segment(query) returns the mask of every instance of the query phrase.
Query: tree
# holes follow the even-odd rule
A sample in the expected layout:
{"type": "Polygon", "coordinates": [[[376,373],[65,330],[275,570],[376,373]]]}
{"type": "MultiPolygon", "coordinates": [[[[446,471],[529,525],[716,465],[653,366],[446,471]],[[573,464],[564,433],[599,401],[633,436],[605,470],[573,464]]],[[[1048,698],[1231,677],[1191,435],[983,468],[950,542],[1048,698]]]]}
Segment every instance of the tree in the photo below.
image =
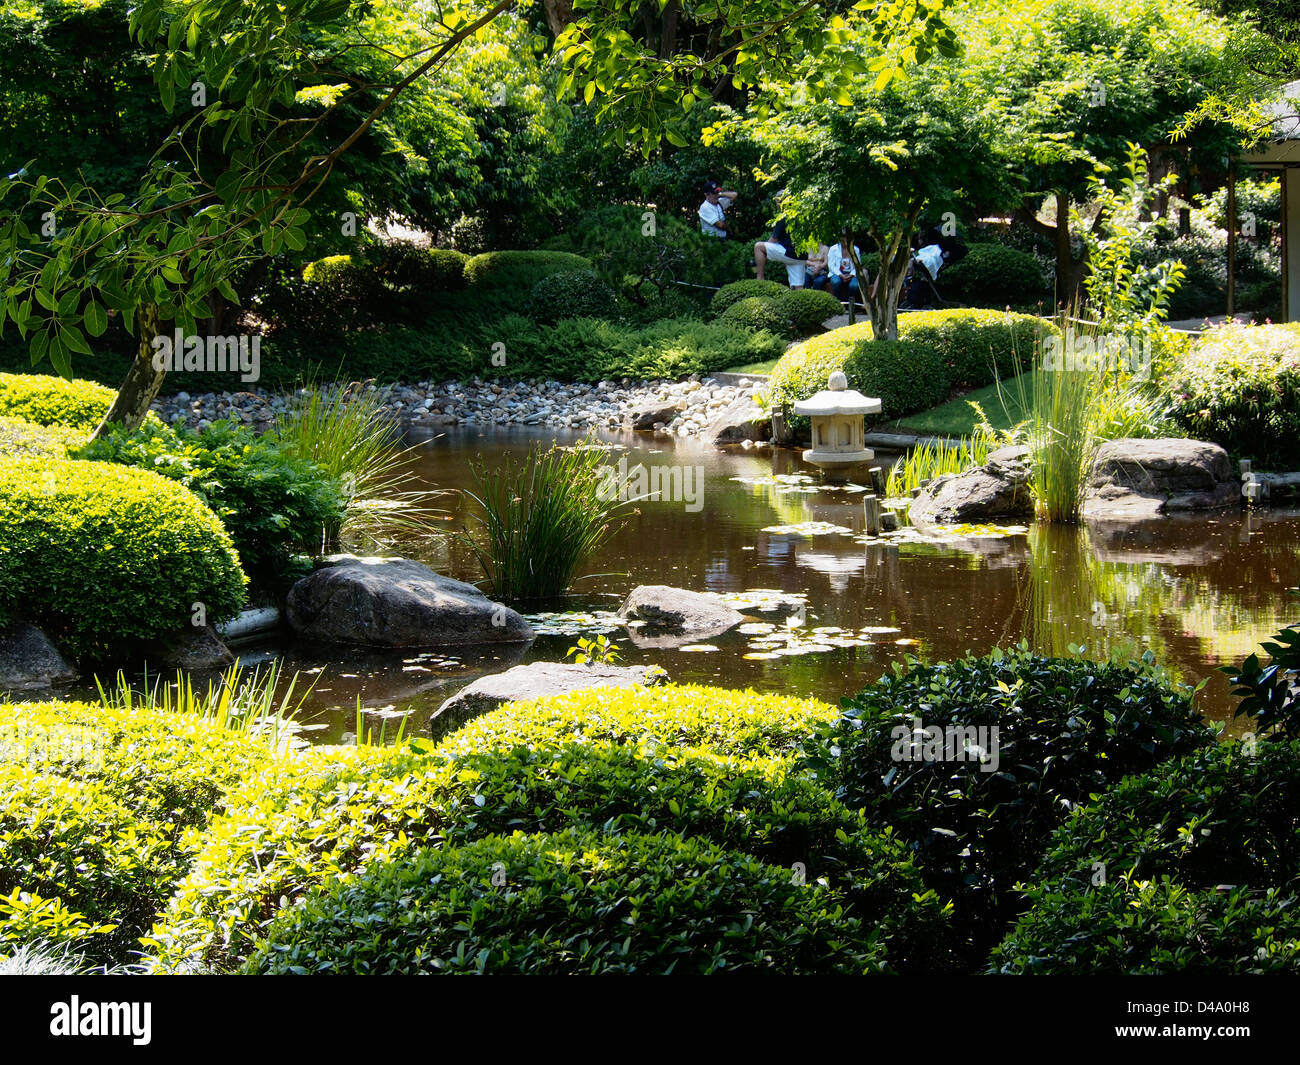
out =
{"type": "MultiPolygon", "coordinates": [[[[46,359],[68,376],[72,354],[91,354],[88,339],[104,334],[109,310],[122,315],[140,340],[136,357],[103,424],[139,425],[161,386],[167,368],[155,364],[153,342],[167,322],[189,335],[210,312],[211,295],[238,300],[232,282],[240,270],[264,256],[306,248],[313,219],[306,205],[324,194],[331,177],[375,126],[518,4],[513,0],[472,0],[459,8],[431,5],[420,39],[404,50],[378,44],[367,35],[367,16],[388,17],[391,7],[348,0],[299,0],[283,5],[248,4],[243,0],[142,0],[130,10],[130,33],[140,47],[160,49],[152,68],[164,109],[184,117],[154,156],[134,194],[112,193],[24,169],[0,181],[0,260],[3,264],[0,328],[10,321],[29,342],[34,363],[46,359]],[[349,107],[357,109],[355,120],[338,123],[349,107]]],[[[813,0],[702,0],[690,9],[716,36],[720,47],[710,55],[645,47],[628,30],[642,6],[639,0],[574,0],[575,17],[554,41],[561,68],[560,91],[596,101],[615,138],[639,142],[646,154],[663,138],[679,143],[682,119],[724,79],[741,93],[803,73],[816,92],[842,96],[862,61],[854,55],[818,74],[818,60],[863,33],[882,48],[873,65],[885,80],[910,57],[927,54],[935,40],[947,41],[940,0],[898,0],[891,4],[856,3],[847,17],[827,17],[813,0]]]]}

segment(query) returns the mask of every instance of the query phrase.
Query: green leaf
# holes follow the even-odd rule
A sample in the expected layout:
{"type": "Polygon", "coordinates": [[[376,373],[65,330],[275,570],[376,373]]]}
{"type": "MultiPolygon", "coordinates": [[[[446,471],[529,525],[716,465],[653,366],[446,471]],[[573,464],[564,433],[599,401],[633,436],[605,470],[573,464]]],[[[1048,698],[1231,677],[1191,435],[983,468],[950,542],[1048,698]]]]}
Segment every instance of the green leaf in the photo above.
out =
{"type": "Polygon", "coordinates": [[[84,322],[87,333],[94,337],[100,337],[106,332],[108,320],[106,312],[100,304],[92,300],[87,306],[84,313],[84,322]]]}

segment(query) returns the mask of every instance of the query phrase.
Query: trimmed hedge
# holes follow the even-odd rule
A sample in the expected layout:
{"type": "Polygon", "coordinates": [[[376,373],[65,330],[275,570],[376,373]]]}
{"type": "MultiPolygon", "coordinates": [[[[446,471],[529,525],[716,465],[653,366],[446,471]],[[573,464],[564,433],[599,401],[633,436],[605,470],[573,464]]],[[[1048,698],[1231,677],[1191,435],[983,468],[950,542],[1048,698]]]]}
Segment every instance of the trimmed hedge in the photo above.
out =
{"type": "Polygon", "coordinates": [[[53,375],[0,373],[0,415],[19,418],[43,426],[63,426],[88,432],[94,431],[116,397],[116,390],[84,380],[69,380],[53,375]]]}
{"type": "Polygon", "coordinates": [[[809,336],[824,333],[824,322],[843,313],[842,305],[829,292],[810,289],[793,289],[779,293],[772,301],[777,310],[792,322],[795,336],[809,336]]]}
{"type": "Polygon", "coordinates": [[[940,274],[939,287],[945,299],[983,308],[1000,308],[1032,305],[1041,300],[1051,304],[1052,290],[1037,260],[1025,252],[999,243],[974,243],[967,246],[967,254],[958,262],[944,268],[940,274]]]}
{"type": "Polygon", "coordinates": [[[173,633],[189,623],[194,602],[202,602],[212,623],[233,616],[243,602],[245,581],[233,543],[217,517],[187,489],[154,473],[100,462],[21,459],[0,462],[0,625],[16,619],[34,622],[76,655],[95,655],[173,633]]]}
{"type": "Polygon", "coordinates": [[[116,709],[81,703],[19,703],[6,705],[0,729],[0,956],[22,943],[37,940],[71,944],[95,963],[124,963],[188,869],[195,838],[185,831],[204,827],[228,788],[268,758],[267,745],[187,713],[116,709]]]}
{"type": "Polygon", "coordinates": [[[85,430],[59,425],[42,426],[18,417],[0,416],[0,453],[10,458],[22,457],[65,458],[85,442],[87,435],[85,430]]]}
{"type": "Polygon", "coordinates": [[[880,420],[895,419],[939,405],[947,399],[951,383],[941,353],[930,344],[910,339],[896,341],[864,340],[854,346],[843,365],[851,387],[868,396],[880,398],[882,406],[880,420]]]}
{"type": "Polygon", "coordinates": [[[1059,327],[1030,315],[999,311],[947,309],[906,315],[899,319],[900,338],[925,343],[937,350],[943,360],[951,387],[981,388],[999,379],[1005,380],[1017,375],[1031,366],[1046,337],[1059,334],[1059,327]]]}
{"type": "Polygon", "coordinates": [[[710,311],[716,317],[720,316],[734,305],[745,299],[752,297],[773,298],[790,290],[777,282],[750,278],[730,283],[722,286],[712,297],[710,303],[710,311]]]}
{"type": "Polygon", "coordinates": [[[531,316],[538,322],[552,323],[561,319],[580,318],[613,319],[619,316],[618,298],[611,287],[591,270],[565,270],[542,278],[533,287],[529,304],[531,316]]]}
{"type": "Polygon", "coordinates": [[[845,703],[842,718],[819,731],[818,742],[809,748],[809,764],[847,806],[864,809],[872,823],[889,824],[915,848],[928,886],[956,902],[958,918],[977,957],[998,939],[1020,905],[1011,888],[1035,869],[1053,831],[1072,808],[1131,774],[1213,743],[1215,734],[1192,708],[1189,692],[1173,689],[1141,667],[1036,656],[1023,648],[929,666],[912,658],[845,703]],[[977,741],[994,763],[965,746],[977,741]],[[915,731],[937,729],[942,742],[935,748],[934,733],[915,731]]]}
{"type": "Polygon", "coordinates": [[[544,251],[496,251],[474,256],[467,260],[463,269],[469,285],[496,288],[504,287],[523,292],[531,291],[534,285],[543,278],[558,272],[592,270],[592,263],[583,256],[564,252],[544,251]]]}
{"type": "Polygon", "coordinates": [[[796,334],[794,324],[788,316],[780,310],[775,300],[758,296],[750,296],[739,300],[728,307],[718,317],[718,322],[755,331],[765,330],[779,336],[792,337],[796,334]]]}
{"type": "Polygon", "coordinates": [[[869,926],[844,914],[836,891],[818,885],[793,883],[789,871],[672,834],[615,836],[569,830],[561,834],[494,836],[464,847],[419,851],[396,863],[373,867],[357,879],[337,882],[281,914],[246,971],[254,973],[432,974],[505,973],[537,975],[714,973],[849,974],[884,971],[883,952],[869,926]]]}
{"type": "Polygon", "coordinates": [[[1174,402],[1173,417],[1193,438],[1218,443],[1235,456],[1252,458],[1262,463],[1290,469],[1300,468],[1300,327],[1295,324],[1258,326],[1230,323],[1203,332],[1176,366],[1170,387],[1174,402]]]}
{"type": "MultiPolygon", "coordinates": [[[[665,753],[692,747],[692,757],[789,758],[816,721],[833,719],[834,708],[815,701],[693,686],[671,686],[638,691],[598,691],[504,707],[470,723],[429,754],[408,748],[316,748],[289,762],[277,763],[230,795],[227,813],[209,829],[193,875],[182,885],[150,939],[155,966],[163,971],[195,964],[222,969],[237,966],[259,947],[282,897],[293,903],[334,875],[350,875],[408,852],[411,840],[468,842],[487,833],[514,831],[509,817],[527,817],[510,799],[521,786],[533,789],[546,802],[528,823],[555,831],[587,816],[566,802],[563,780],[512,781],[511,767],[529,762],[528,745],[554,750],[590,743],[606,748],[631,743],[633,751],[657,744],[665,753]],[[482,771],[465,760],[473,756],[484,768],[495,751],[504,761],[484,785],[482,771]]],[[[637,799],[634,781],[601,766],[603,754],[588,764],[587,781],[572,784],[580,790],[607,789],[609,802],[631,807],[637,799]]],[[[693,807],[710,806],[715,825],[735,840],[744,830],[743,818],[727,819],[722,804],[736,797],[725,785],[716,798],[698,797],[693,807]]],[[[785,816],[776,805],[752,831],[753,845],[781,835],[774,819],[785,816]]],[[[936,918],[939,904],[929,899],[915,920],[899,927],[919,937],[936,918]]],[[[889,840],[879,833],[860,845],[882,854],[882,870],[892,860],[889,840]]],[[[691,831],[688,821],[668,808],[655,829],[691,831]]],[[[791,833],[811,816],[808,798],[789,819],[791,833]]],[[[864,871],[859,895],[869,900],[874,874],[864,871]]],[[[699,771],[722,783],[726,772],[705,766],[699,771]]],[[[647,827],[631,809],[629,827],[647,827]]],[[[759,798],[749,796],[751,808],[762,809],[759,798]]],[[[582,765],[580,750],[572,755],[573,765],[582,765]]],[[[657,772],[650,761],[639,771],[657,772]]]]}

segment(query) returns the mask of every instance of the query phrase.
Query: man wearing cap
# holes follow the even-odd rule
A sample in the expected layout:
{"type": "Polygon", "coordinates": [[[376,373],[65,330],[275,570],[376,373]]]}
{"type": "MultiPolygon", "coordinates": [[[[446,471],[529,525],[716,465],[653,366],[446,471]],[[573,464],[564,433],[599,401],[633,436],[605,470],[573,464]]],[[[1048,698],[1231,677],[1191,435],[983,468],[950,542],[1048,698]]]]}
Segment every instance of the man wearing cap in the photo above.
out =
{"type": "Polygon", "coordinates": [[[705,199],[698,211],[702,233],[724,239],[728,238],[729,224],[725,218],[725,212],[738,196],[737,191],[723,190],[717,182],[708,182],[705,187],[705,199]],[[721,202],[725,199],[726,203],[721,202]]]}

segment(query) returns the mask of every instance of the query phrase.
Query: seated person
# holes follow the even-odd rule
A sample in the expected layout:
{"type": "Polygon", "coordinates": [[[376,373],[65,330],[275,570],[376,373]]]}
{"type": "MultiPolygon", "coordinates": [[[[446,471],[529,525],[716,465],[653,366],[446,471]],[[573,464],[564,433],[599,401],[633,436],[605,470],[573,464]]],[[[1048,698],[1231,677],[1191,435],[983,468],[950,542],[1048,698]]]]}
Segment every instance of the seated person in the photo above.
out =
{"type": "Polygon", "coordinates": [[[785,265],[787,270],[787,281],[790,288],[802,288],[806,283],[806,269],[811,260],[800,258],[788,231],[786,218],[782,217],[777,220],[769,240],[756,242],[754,246],[754,256],[757,280],[765,280],[765,266],[768,261],[785,265]]]}
{"type": "Polygon", "coordinates": [[[730,226],[725,217],[726,209],[733,204],[738,195],[735,191],[723,190],[717,182],[708,182],[705,188],[705,199],[698,210],[700,221],[701,233],[723,239],[728,237],[730,226]]]}
{"type": "MultiPolygon", "coordinates": [[[[830,280],[830,290],[835,297],[842,302],[856,302],[860,300],[859,282],[849,248],[849,239],[846,235],[840,242],[829,249],[826,262],[827,269],[830,280]]],[[[852,248],[852,255],[861,260],[860,250],[855,244],[852,248]]]]}
{"type": "Polygon", "coordinates": [[[810,289],[829,290],[830,280],[827,264],[829,249],[825,243],[819,243],[816,255],[809,258],[805,279],[805,287],[810,289]]]}

